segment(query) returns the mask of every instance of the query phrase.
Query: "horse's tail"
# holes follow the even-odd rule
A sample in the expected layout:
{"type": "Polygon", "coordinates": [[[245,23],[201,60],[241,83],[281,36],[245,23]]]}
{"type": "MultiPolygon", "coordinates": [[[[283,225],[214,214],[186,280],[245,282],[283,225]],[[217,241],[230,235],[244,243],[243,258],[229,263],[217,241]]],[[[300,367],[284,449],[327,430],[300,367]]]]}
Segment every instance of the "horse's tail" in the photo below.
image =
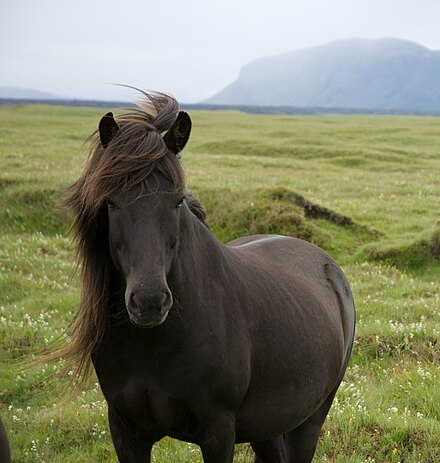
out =
{"type": "Polygon", "coordinates": [[[0,417],[0,463],[10,463],[11,461],[10,453],[10,449],[8,440],[4,426],[0,417]]]}

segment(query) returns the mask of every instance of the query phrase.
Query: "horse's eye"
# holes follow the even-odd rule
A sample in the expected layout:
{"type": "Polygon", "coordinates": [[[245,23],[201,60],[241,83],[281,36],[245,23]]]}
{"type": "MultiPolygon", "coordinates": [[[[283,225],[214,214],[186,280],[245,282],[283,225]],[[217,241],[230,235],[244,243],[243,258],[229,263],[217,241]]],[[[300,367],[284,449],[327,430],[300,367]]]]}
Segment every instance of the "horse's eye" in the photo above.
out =
{"type": "Polygon", "coordinates": [[[177,202],[175,207],[177,208],[181,206],[182,206],[183,202],[184,202],[184,198],[182,198],[177,202]]]}
{"type": "Polygon", "coordinates": [[[107,206],[111,209],[116,207],[113,201],[109,199],[107,199],[106,202],[107,206]]]}

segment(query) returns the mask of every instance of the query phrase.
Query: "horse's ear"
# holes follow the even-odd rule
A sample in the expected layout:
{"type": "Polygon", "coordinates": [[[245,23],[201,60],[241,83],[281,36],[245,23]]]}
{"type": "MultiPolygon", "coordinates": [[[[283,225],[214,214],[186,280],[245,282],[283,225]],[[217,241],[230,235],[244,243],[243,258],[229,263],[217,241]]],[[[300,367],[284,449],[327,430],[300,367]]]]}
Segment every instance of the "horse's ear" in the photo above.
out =
{"type": "Polygon", "coordinates": [[[192,125],[190,117],[186,112],[180,111],[178,115],[176,120],[172,126],[166,133],[163,138],[167,147],[172,153],[177,154],[184,148],[189,138],[191,130],[192,125]]]}
{"type": "Polygon", "coordinates": [[[101,143],[104,148],[106,148],[118,131],[119,127],[114,118],[112,112],[108,112],[108,113],[104,115],[100,121],[99,126],[99,131],[101,143]]]}

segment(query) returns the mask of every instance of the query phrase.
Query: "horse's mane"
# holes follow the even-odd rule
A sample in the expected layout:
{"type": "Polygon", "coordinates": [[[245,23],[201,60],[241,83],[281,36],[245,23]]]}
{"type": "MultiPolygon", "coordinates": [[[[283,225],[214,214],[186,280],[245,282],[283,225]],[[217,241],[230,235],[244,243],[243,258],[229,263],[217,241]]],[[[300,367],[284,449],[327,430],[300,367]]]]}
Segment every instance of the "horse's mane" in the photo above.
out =
{"type": "MultiPolygon", "coordinates": [[[[69,189],[65,204],[74,214],[72,229],[77,249],[77,258],[81,269],[82,289],[80,302],[76,316],[70,328],[68,344],[54,355],[53,358],[63,357],[68,362],[68,368],[73,370],[75,379],[81,383],[87,379],[91,370],[91,356],[98,345],[111,321],[109,311],[112,295],[110,288],[114,288],[117,277],[108,246],[108,222],[106,200],[115,192],[126,191],[139,184],[146,185],[145,180],[154,170],[159,172],[170,180],[176,189],[185,189],[185,179],[179,158],[167,148],[161,134],[169,129],[177,118],[180,107],[174,98],[165,94],[143,92],[144,98],[137,108],[115,118],[120,129],[106,148],[102,146],[98,130],[92,135],[90,154],[86,165],[80,177],[69,189]]],[[[206,213],[196,198],[187,193],[187,202],[190,209],[201,221],[205,223],[206,213]]]]}

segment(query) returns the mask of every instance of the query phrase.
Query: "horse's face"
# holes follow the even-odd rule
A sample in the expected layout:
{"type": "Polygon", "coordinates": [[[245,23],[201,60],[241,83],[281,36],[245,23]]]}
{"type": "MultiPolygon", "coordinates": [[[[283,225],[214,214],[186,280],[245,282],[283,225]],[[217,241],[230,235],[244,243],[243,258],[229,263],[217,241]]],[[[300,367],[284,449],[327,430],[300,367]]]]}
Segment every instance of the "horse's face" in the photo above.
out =
{"type": "Polygon", "coordinates": [[[154,327],[164,322],[173,303],[173,298],[167,282],[167,277],[178,251],[180,219],[184,197],[184,191],[175,192],[170,182],[159,174],[150,179],[150,190],[155,193],[143,194],[140,186],[126,193],[112,196],[107,202],[109,222],[109,246],[114,263],[120,270],[126,284],[125,301],[130,320],[135,325],[146,327],[154,327]]]}

